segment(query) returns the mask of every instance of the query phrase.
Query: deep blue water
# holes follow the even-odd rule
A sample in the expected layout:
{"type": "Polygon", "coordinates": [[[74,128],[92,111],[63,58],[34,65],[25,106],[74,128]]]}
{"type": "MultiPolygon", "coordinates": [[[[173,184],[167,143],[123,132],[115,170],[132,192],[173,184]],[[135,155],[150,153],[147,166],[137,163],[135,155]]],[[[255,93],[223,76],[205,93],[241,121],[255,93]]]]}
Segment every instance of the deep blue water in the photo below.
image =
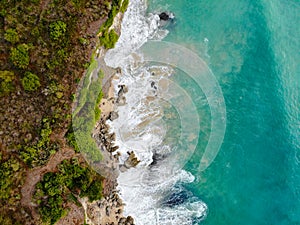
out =
{"type": "MultiPolygon", "coordinates": [[[[185,187],[208,205],[209,210],[208,217],[201,223],[214,225],[227,224],[233,225],[238,224],[248,225],[259,224],[300,224],[300,139],[299,130],[300,126],[299,117],[300,45],[300,2],[296,0],[234,0],[230,1],[222,0],[149,0],[149,11],[160,11],[165,10],[172,11],[176,17],[175,22],[167,27],[171,31],[165,40],[186,46],[196,52],[208,65],[216,77],[222,89],[226,103],[227,119],[227,126],[224,141],[217,157],[208,169],[203,172],[198,172],[197,168],[209,135],[209,115],[203,114],[198,146],[191,161],[186,165],[186,169],[194,174],[197,181],[185,187]]],[[[177,80],[183,87],[194,86],[193,82],[183,78],[177,80]]],[[[194,98],[204,95],[200,89],[190,94],[194,98]]],[[[207,113],[207,108],[203,107],[202,111],[207,113]]]]}

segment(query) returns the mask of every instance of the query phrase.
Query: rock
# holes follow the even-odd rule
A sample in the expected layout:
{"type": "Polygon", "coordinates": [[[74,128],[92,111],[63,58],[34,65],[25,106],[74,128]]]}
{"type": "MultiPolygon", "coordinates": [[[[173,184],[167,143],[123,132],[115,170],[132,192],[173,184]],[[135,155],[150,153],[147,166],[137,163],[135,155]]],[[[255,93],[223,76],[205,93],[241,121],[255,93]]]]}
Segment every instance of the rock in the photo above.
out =
{"type": "Polygon", "coordinates": [[[121,165],[119,168],[120,172],[124,172],[128,170],[127,169],[124,165],[121,165]]]}
{"type": "Polygon", "coordinates": [[[118,209],[116,212],[116,214],[121,214],[122,213],[122,209],[118,209]]]}
{"type": "Polygon", "coordinates": [[[117,86],[121,89],[118,91],[118,97],[122,96],[123,94],[128,92],[128,88],[124,85],[119,85],[117,86]]]}
{"type": "Polygon", "coordinates": [[[110,216],[111,209],[108,205],[106,208],[106,215],[109,216],[110,216]]]}
{"type": "Polygon", "coordinates": [[[116,137],[115,133],[113,133],[110,135],[110,139],[113,141],[115,141],[116,137]]]}
{"type": "Polygon", "coordinates": [[[126,104],[126,98],[123,96],[122,96],[118,97],[118,99],[116,101],[116,105],[118,106],[122,106],[126,104]]]}
{"type": "Polygon", "coordinates": [[[109,113],[108,119],[112,121],[118,118],[119,116],[117,112],[112,111],[112,112],[109,113]]]}
{"type": "Polygon", "coordinates": [[[163,12],[159,14],[160,21],[161,20],[162,20],[166,21],[170,19],[169,15],[165,12],[163,12]]]}
{"type": "Polygon", "coordinates": [[[127,225],[129,222],[129,225],[133,224],[134,223],[134,219],[130,216],[129,215],[126,219],[127,225]]]}
{"type": "Polygon", "coordinates": [[[119,149],[119,146],[115,146],[111,148],[111,152],[113,152],[119,149]]]}
{"type": "Polygon", "coordinates": [[[117,207],[121,207],[123,204],[122,200],[120,199],[118,199],[117,202],[117,207]]]}
{"type": "Polygon", "coordinates": [[[125,219],[124,217],[120,219],[119,222],[119,223],[124,224],[126,221],[126,217],[125,219]]]}
{"type": "Polygon", "coordinates": [[[133,151],[129,152],[126,153],[129,155],[129,156],[125,162],[124,161],[124,165],[127,169],[128,168],[134,167],[139,164],[140,161],[138,160],[133,151]]]}

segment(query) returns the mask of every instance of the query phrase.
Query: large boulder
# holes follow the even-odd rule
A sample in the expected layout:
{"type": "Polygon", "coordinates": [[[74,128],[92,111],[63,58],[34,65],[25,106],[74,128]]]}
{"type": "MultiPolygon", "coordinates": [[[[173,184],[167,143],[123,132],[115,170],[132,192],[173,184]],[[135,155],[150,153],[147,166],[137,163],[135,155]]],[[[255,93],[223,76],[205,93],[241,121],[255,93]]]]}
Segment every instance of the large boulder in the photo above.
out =
{"type": "Polygon", "coordinates": [[[170,17],[168,13],[164,12],[160,13],[159,16],[160,20],[167,21],[171,18],[170,17]]]}

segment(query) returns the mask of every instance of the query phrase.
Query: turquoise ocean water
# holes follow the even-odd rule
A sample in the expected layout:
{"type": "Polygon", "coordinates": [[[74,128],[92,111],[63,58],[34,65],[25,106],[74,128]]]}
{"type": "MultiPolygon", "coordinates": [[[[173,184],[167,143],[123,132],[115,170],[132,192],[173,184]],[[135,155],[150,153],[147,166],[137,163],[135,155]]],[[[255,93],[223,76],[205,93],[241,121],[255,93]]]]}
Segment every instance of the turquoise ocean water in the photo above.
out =
{"type": "MultiPolygon", "coordinates": [[[[230,1],[220,0],[149,0],[149,6],[148,10],[157,12],[165,10],[174,12],[176,18],[174,23],[168,25],[169,33],[165,40],[179,44],[191,49],[204,59],[216,77],[222,89],[226,103],[227,119],[227,128],[223,144],[217,157],[208,169],[203,172],[198,172],[197,168],[209,134],[209,116],[205,101],[198,107],[199,113],[203,112],[198,146],[191,161],[187,163],[186,168],[197,178],[195,182],[184,187],[207,204],[209,209],[208,217],[200,224],[215,225],[247,225],[300,224],[300,146],[299,123],[300,40],[300,0],[234,0],[230,1]]],[[[189,91],[191,96],[196,100],[198,96],[203,96],[202,91],[190,80],[178,72],[178,82],[189,91]]]]}

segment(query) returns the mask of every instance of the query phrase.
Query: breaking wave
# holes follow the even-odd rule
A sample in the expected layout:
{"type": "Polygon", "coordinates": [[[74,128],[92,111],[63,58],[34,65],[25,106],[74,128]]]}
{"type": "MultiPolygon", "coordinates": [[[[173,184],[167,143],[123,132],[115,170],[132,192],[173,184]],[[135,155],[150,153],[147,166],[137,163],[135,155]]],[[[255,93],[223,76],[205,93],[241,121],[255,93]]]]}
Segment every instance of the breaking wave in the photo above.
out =
{"type": "Polygon", "coordinates": [[[125,204],[124,215],[130,215],[134,217],[136,224],[140,225],[155,224],[159,225],[176,224],[190,225],[199,223],[207,214],[207,208],[206,204],[186,190],[183,185],[193,182],[195,178],[191,173],[181,169],[193,153],[198,141],[200,119],[195,106],[189,95],[176,82],[172,81],[173,67],[169,65],[145,62],[143,53],[134,53],[149,40],[160,40],[166,36],[168,31],[162,28],[158,14],[146,14],[146,1],[132,0],[123,18],[121,35],[115,48],[108,51],[105,57],[106,64],[112,67],[120,67],[123,73],[119,78],[112,81],[117,97],[121,85],[127,89],[124,95],[126,100],[117,106],[118,118],[110,122],[111,131],[116,133],[116,143],[119,147],[120,163],[123,164],[128,159],[128,152],[134,151],[137,158],[141,161],[135,168],[125,169],[121,172],[118,178],[118,188],[120,192],[120,196],[125,204]]]}

